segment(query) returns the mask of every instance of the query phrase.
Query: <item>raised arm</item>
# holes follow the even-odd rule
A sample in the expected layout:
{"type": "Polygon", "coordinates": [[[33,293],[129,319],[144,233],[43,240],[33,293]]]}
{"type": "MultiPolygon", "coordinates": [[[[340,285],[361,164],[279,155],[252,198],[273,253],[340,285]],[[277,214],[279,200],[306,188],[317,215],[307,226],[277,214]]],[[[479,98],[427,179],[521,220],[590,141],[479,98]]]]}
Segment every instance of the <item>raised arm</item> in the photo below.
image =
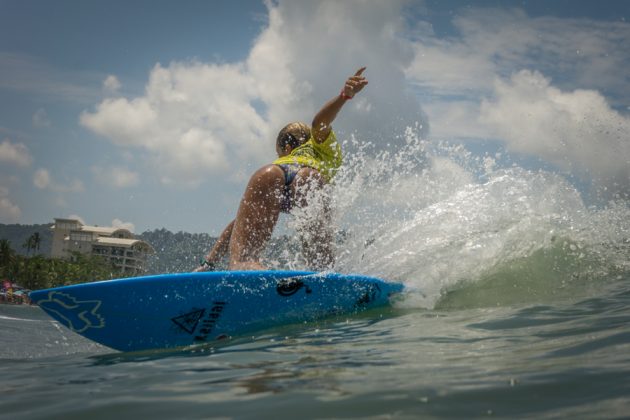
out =
{"type": "Polygon", "coordinates": [[[319,143],[324,142],[328,136],[332,128],[332,123],[347,100],[351,99],[367,85],[369,81],[361,74],[365,71],[366,67],[362,67],[352,76],[347,79],[341,93],[326,103],[322,108],[315,116],[312,122],[312,135],[314,140],[319,143]]]}

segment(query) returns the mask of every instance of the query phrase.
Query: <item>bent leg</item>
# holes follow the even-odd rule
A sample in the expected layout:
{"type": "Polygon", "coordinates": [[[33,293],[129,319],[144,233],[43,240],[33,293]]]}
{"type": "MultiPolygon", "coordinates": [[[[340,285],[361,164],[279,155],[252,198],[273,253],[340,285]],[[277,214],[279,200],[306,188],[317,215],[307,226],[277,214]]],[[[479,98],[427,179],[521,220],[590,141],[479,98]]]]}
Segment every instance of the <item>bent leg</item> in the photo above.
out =
{"type": "Polygon", "coordinates": [[[291,186],[293,191],[295,204],[300,208],[308,208],[306,212],[307,216],[300,233],[303,252],[308,264],[312,269],[323,270],[332,268],[334,262],[332,221],[329,198],[323,191],[325,181],[319,172],[312,168],[305,167],[299,171],[291,186]]]}
{"type": "Polygon", "coordinates": [[[196,272],[214,271],[218,262],[228,253],[233,227],[235,222],[234,220],[228,224],[219,237],[212,248],[205,257],[205,262],[197,268],[192,271],[196,272]]]}
{"type": "Polygon", "coordinates": [[[281,168],[275,165],[267,165],[256,172],[250,179],[240,204],[235,221],[229,246],[230,252],[229,270],[253,270],[266,269],[260,263],[260,254],[270,237],[272,233],[279,216],[281,204],[281,196],[284,186],[284,174],[281,168]]]}

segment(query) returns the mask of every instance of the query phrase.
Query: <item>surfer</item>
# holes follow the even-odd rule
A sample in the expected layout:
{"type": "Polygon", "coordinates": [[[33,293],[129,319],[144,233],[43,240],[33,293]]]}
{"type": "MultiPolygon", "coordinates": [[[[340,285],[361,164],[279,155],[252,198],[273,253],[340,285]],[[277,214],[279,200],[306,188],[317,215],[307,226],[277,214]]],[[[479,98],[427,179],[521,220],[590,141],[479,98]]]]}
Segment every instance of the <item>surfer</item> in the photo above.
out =
{"type": "MultiPolygon", "coordinates": [[[[314,191],[319,190],[332,179],[342,162],[341,150],[331,126],[341,108],[368,84],[367,79],[362,75],[366,68],[362,67],[352,76],[347,79],[340,93],[325,104],[313,119],[311,127],[301,122],[290,123],[279,132],[276,143],[277,160],[261,168],[252,175],[240,203],[235,219],[226,226],[215,244],[195,271],[212,271],[224,255],[229,253],[229,270],[265,270],[260,261],[260,254],[270,238],[280,213],[290,211],[294,206],[307,207],[314,191]]],[[[312,268],[323,269],[331,267],[334,261],[332,246],[333,234],[330,224],[330,211],[325,203],[312,222],[307,223],[306,239],[302,241],[304,255],[312,268]]]]}

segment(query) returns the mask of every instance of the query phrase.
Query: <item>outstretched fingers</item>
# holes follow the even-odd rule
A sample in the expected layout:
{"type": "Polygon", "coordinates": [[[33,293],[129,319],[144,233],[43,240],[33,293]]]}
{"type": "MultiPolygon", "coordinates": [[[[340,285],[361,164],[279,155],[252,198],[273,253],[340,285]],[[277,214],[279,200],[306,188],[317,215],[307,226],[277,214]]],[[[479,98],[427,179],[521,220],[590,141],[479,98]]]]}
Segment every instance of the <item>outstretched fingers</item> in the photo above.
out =
{"type": "Polygon", "coordinates": [[[361,91],[368,83],[367,79],[361,74],[366,70],[366,67],[362,67],[352,76],[348,78],[346,82],[344,87],[344,91],[349,97],[353,97],[357,93],[361,91]]]}
{"type": "Polygon", "coordinates": [[[366,69],[365,65],[364,67],[362,67],[358,70],[357,71],[354,76],[361,76],[362,74],[366,69]]]}

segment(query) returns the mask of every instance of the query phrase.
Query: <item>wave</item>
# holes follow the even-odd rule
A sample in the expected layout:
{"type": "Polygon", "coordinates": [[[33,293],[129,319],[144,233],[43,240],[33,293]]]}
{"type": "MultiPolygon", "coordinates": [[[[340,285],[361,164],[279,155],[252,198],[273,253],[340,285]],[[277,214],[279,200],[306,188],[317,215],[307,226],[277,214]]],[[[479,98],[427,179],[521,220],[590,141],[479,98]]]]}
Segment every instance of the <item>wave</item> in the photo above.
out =
{"type": "MultiPolygon", "coordinates": [[[[514,164],[502,168],[500,162],[509,161],[499,154],[478,156],[459,145],[454,146],[420,140],[411,129],[406,133],[406,145],[395,152],[375,152],[355,141],[351,146],[355,149],[330,190],[336,217],[335,224],[343,233],[343,240],[338,248],[337,271],[358,272],[404,283],[412,292],[404,304],[412,307],[438,308],[507,305],[519,302],[533,302],[584,295],[599,282],[630,272],[630,209],[623,199],[598,207],[587,207],[579,190],[563,176],[548,170],[530,170],[514,164]]],[[[296,227],[311,208],[290,221],[296,227]]]]}
{"type": "Polygon", "coordinates": [[[443,290],[435,305],[435,309],[443,310],[509,306],[529,303],[549,304],[567,300],[574,300],[599,294],[609,286],[621,280],[626,281],[630,278],[630,271],[601,257],[598,253],[568,239],[557,239],[551,247],[539,249],[528,256],[505,262],[489,269],[474,280],[465,281],[443,290]]]}

